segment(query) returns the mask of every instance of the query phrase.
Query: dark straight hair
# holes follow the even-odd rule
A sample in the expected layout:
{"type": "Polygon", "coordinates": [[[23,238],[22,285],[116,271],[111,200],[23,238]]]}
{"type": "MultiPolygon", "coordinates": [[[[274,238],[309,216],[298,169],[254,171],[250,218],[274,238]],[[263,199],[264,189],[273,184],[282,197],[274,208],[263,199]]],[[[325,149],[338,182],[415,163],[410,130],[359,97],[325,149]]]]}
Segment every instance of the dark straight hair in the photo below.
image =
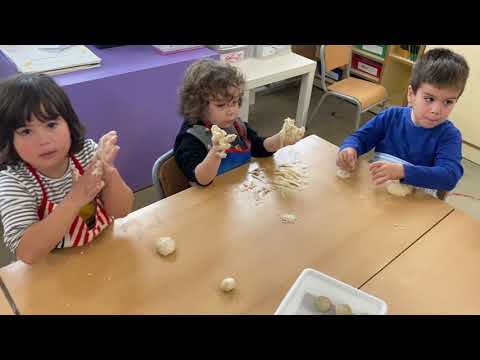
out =
{"type": "Polygon", "coordinates": [[[0,165],[12,165],[21,160],[16,151],[13,143],[14,131],[30,122],[33,114],[40,121],[45,122],[62,117],[67,123],[70,131],[71,141],[70,155],[77,153],[83,148],[85,130],[73,108],[68,97],[61,87],[49,76],[45,74],[20,74],[4,80],[0,82],[0,165]]]}

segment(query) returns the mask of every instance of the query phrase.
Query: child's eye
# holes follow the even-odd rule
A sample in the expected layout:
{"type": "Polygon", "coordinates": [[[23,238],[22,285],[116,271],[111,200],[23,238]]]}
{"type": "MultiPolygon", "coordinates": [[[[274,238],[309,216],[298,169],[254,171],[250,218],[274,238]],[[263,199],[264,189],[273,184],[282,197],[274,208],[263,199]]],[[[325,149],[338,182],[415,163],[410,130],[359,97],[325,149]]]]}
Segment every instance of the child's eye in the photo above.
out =
{"type": "Polygon", "coordinates": [[[225,106],[225,104],[216,104],[217,107],[221,108],[225,106]]]}
{"type": "Polygon", "coordinates": [[[47,123],[47,127],[50,128],[54,128],[58,125],[56,121],[50,121],[47,123]]]}
{"type": "Polygon", "coordinates": [[[17,133],[23,136],[26,136],[32,133],[31,129],[25,128],[23,129],[19,129],[18,128],[17,133]]]}
{"type": "Polygon", "coordinates": [[[444,102],[446,106],[450,106],[454,104],[454,101],[452,100],[447,100],[444,102]]]}
{"type": "Polygon", "coordinates": [[[425,97],[424,100],[429,103],[433,101],[434,99],[431,97],[425,97]]]}

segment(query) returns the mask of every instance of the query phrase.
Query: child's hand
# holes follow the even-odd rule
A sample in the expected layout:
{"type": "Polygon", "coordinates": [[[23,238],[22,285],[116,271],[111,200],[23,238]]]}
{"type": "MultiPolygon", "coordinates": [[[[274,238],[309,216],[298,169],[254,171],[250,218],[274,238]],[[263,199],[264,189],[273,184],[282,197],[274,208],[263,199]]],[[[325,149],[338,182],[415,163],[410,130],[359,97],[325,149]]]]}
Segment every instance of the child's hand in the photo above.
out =
{"type": "Polygon", "coordinates": [[[373,181],[375,185],[380,185],[384,183],[389,180],[399,180],[405,177],[403,164],[393,163],[382,161],[378,161],[370,164],[369,169],[372,177],[372,181],[373,181]]]}
{"type": "Polygon", "coordinates": [[[280,138],[280,148],[288,145],[292,145],[302,139],[305,133],[305,127],[300,128],[295,126],[295,120],[290,118],[285,118],[283,126],[281,130],[280,130],[278,134],[280,138]]]}
{"type": "Polygon", "coordinates": [[[227,156],[225,150],[231,147],[231,142],[235,141],[236,135],[234,134],[228,134],[224,130],[220,128],[216,125],[213,125],[211,130],[212,132],[212,148],[217,157],[221,158],[225,158],[227,156]]]}
{"type": "Polygon", "coordinates": [[[357,153],[356,149],[349,147],[344,149],[337,154],[337,158],[336,162],[337,166],[343,170],[349,171],[353,171],[355,169],[357,158],[357,153]]]}
{"type": "Polygon", "coordinates": [[[97,165],[95,162],[91,162],[85,169],[84,175],[80,176],[77,171],[73,177],[73,184],[71,190],[65,198],[68,199],[80,208],[94,199],[98,195],[105,185],[105,183],[102,179],[102,174],[96,174],[95,169],[97,165]]]}
{"type": "Polygon", "coordinates": [[[94,159],[94,161],[97,159],[101,161],[103,166],[103,179],[108,183],[112,175],[116,169],[114,162],[120,148],[117,144],[118,136],[116,131],[111,131],[100,138],[97,153],[94,159]]]}

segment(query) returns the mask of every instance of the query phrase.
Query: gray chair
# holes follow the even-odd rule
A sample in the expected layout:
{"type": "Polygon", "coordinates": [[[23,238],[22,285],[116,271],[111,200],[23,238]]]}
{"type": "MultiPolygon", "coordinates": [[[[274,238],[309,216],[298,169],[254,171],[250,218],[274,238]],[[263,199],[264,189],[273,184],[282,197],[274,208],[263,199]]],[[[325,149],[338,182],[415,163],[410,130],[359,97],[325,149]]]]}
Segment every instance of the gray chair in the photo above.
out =
{"type": "Polygon", "coordinates": [[[184,190],[190,187],[190,185],[187,179],[178,167],[174,157],[173,149],[171,149],[157,159],[152,169],[152,181],[155,188],[156,189],[160,199],[162,199],[184,190]]]}
{"type": "Polygon", "coordinates": [[[354,104],[356,108],[355,129],[358,129],[360,122],[361,114],[378,105],[384,106],[387,100],[387,92],[384,86],[366,80],[350,77],[352,45],[322,45],[320,49],[320,62],[319,71],[321,79],[321,89],[325,92],[310,114],[308,121],[312,120],[323,102],[327,96],[336,96],[354,104]],[[337,68],[344,68],[343,79],[329,86],[326,85],[326,72],[337,68]]]}

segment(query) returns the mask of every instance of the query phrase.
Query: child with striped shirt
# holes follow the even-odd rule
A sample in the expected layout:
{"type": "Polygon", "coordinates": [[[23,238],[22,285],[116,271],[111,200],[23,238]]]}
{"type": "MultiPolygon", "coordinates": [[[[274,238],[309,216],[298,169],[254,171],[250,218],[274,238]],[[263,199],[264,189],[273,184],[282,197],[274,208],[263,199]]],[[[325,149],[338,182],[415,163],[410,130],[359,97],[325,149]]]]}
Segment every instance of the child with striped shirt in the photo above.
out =
{"type": "Polygon", "coordinates": [[[84,138],[85,129],[79,120],[66,94],[47,74],[21,74],[0,83],[0,164],[3,169],[0,173],[0,215],[4,230],[4,240],[8,248],[15,254],[17,259],[29,264],[37,262],[55,248],[82,246],[89,243],[117,217],[124,217],[132,210],[133,194],[113,164],[119,149],[116,132],[111,132],[103,136],[98,147],[93,140],[84,138]]]}

